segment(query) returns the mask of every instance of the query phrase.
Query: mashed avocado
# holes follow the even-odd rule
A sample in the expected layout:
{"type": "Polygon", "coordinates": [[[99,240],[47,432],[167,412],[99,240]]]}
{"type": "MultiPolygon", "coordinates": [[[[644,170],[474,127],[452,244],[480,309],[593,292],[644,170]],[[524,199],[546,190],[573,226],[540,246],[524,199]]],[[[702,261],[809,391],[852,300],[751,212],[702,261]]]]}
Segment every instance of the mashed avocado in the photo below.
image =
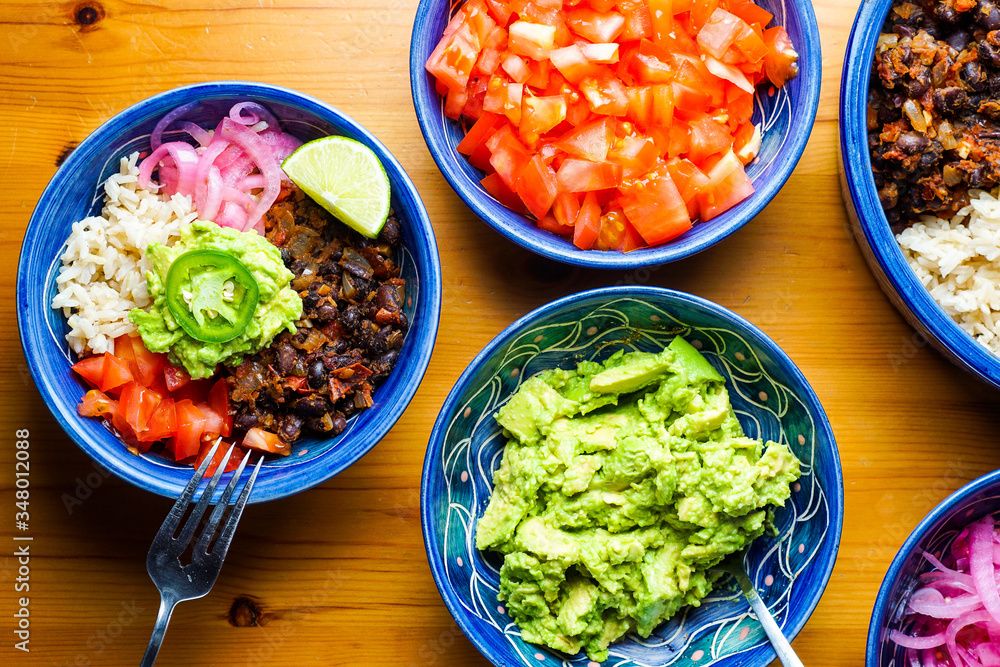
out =
{"type": "Polygon", "coordinates": [[[582,649],[594,660],[606,660],[608,645],[631,629],[645,637],[684,605],[697,605],[711,590],[716,576],[707,570],[760,535],[770,524],[770,507],[782,505],[790,494],[789,484],[800,476],[799,462],[787,446],[746,438],[731,408],[723,378],[691,345],[678,337],[662,353],[618,352],[603,364],[582,361],[575,371],[552,369],[528,379],[497,414],[508,440],[501,464],[494,476],[494,490],[476,533],[477,547],[504,553],[499,596],[526,639],[573,655],[582,649]]]}
{"type": "MultiPolygon", "coordinates": [[[[172,364],[184,367],[193,378],[209,378],[215,371],[217,364],[238,365],[245,354],[252,354],[264,348],[281,330],[296,331],[294,324],[302,315],[302,302],[297,293],[288,286],[294,275],[283,264],[280,251],[259,234],[220,227],[212,222],[198,220],[183,228],[178,242],[169,247],[153,243],[145,250],[154,270],[146,272],[148,291],[153,303],[147,312],[137,308],[130,313],[130,319],[136,325],[147,348],[154,352],[168,352],[172,364]],[[167,304],[166,281],[171,264],[180,256],[192,250],[218,250],[232,256],[248,269],[256,281],[259,291],[256,309],[246,329],[233,339],[221,343],[203,342],[192,337],[179,324],[167,304]]],[[[192,294],[190,298],[199,301],[214,295],[192,294]]]]}

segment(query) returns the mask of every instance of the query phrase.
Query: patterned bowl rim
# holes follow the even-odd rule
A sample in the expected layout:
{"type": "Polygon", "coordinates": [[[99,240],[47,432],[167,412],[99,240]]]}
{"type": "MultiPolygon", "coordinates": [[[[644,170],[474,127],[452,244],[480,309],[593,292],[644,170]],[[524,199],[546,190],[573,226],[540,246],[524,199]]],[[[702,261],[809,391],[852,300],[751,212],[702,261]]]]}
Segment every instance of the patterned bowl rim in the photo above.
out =
{"type": "MultiPolygon", "coordinates": [[[[262,476],[256,484],[249,501],[255,503],[286,497],[306,490],[340,473],[362,457],[381,441],[402,415],[414,396],[428,367],[438,330],[441,305],[441,275],[440,260],[431,223],[418,191],[398,161],[376,137],[359,123],[333,106],[317,98],[285,87],[255,82],[230,80],[199,83],[169,89],[143,99],[112,116],[84,139],[55,172],[39,197],[24,234],[17,269],[17,323],[25,360],[42,399],[62,429],[90,458],[122,479],[142,489],[168,497],[177,497],[187,480],[168,479],[130,465],[124,456],[109,455],[98,445],[95,437],[75,426],[76,412],[58,399],[49,379],[52,371],[29,352],[46,344],[39,337],[39,324],[27,301],[35,251],[24,243],[43,225],[40,216],[56,189],[78,169],[87,145],[118,136],[134,116],[175,97],[211,96],[232,89],[232,95],[260,96],[301,109],[329,123],[347,128],[374,150],[389,172],[397,177],[407,195],[415,204],[411,221],[415,243],[423,247],[429,260],[420,270],[421,291],[429,310],[421,316],[421,330],[413,332],[412,360],[416,371],[399,386],[397,400],[383,404],[384,416],[370,431],[359,432],[347,447],[334,447],[297,467],[296,473],[270,478],[262,476]]],[[[221,484],[216,490],[217,498],[223,491],[221,484]]]]}
{"type": "Polygon", "coordinates": [[[867,637],[866,658],[866,667],[881,667],[878,661],[878,651],[881,641],[879,634],[885,625],[884,621],[888,612],[889,599],[902,573],[903,566],[916,547],[936,524],[949,518],[956,509],[960,509],[962,502],[992,487],[1000,487],[1000,470],[996,470],[966,484],[951,494],[931,510],[912,531],[895,556],[884,577],[874,603],[867,637]]]}
{"type": "Polygon", "coordinates": [[[840,153],[844,184],[844,197],[855,223],[855,235],[881,287],[914,327],[929,335],[931,341],[946,357],[988,383],[1000,388],[1000,360],[961,328],[944,310],[925,288],[907,262],[890,227],[881,205],[872,176],[872,167],[867,140],[867,101],[869,89],[869,74],[881,28],[893,0],[871,0],[862,3],[857,13],[847,46],[843,69],[840,99],[840,153]]]}
{"type": "Polygon", "coordinates": [[[462,174],[453,162],[453,150],[444,139],[433,131],[434,126],[451,121],[443,115],[443,102],[435,91],[424,66],[423,54],[429,40],[437,41],[437,36],[429,34],[433,13],[443,4],[455,6],[454,0],[420,0],[411,37],[409,70],[413,105],[424,140],[438,168],[454,191],[478,217],[508,240],[549,259],[577,266],[608,269],[624,269],[663,264],[683,259],[716,245],[746,225],[767,206],[788,180],[804,151],[815,121],[819,103],[823,68],[820,35],[811,0],[781,0],[796,15],[802,30],[799,40],[800,76],[808,76],[801,89],[801,97],[793,107],[789,133],[774,160],[775,171],[765,182],[755,182],[756,192],[736,209],[728,211],[712,221],[713,230],[694,239],[683,237],[667,245],[624,253],[593,250],[582,251],[525,223],[526,218],[505,208],[462,174]]]}
{"type": "MultiPolygon", "coordinates": [[[[832,474],[836,481],[828,499],[832,507],[830,537],[833,546],[824,560],[814,561],[815,574],[820,584],[806,608],[801,610],[785,635],[790,641],[797,636],[817,606],[830,579],[838,554],[842,531],[844,494],[843,477],[839,453],[830,422],[814,391],[801,371],[781,348],[757,327],[739,315],[707,299],[671,289],[647,286],[622,286],[598,288],[569,295],[544,305],[521,317],[498,334],[471,362],[459,378],[442,406],[431,433],[423,465],[420,496],[422,529],[426,552],[436,586],[450,613],[463,632],[483,655],[499,667],[504,667],[490,654],[490,648],[467,618],[457,596],[447,581],[442,554],[432,531],[433,519],[428,484],[446,435],[448,417],[459,402],[466,387],[480,367],[499,349],[517,337],[522,330],[534,322],[579,302],[590,301],[607,301],[629,298],[656,300],[684,303],[703,309],[745,334],[755,345],[765,349],[788,375],[788,384],[802,391],[800,398],[815,419],[817,440],[828,442],[831,448],[832,474]]],[[[770,664],[777,657],[770,644],[766,643],[760,667],[770,664]]]]}

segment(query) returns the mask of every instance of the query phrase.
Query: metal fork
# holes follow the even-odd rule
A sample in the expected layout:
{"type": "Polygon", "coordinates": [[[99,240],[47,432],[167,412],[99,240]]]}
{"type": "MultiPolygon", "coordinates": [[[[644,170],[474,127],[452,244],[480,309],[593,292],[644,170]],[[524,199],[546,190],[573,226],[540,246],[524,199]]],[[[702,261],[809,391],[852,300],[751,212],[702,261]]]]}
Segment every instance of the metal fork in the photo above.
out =
{"type": "Polygon", "coordinates": [[[786,667],[803,667],[803,665],[779,627],[751,581],[743,564],[743,551],[732,555],[711,569],[732,575],[735,579],[770,641],[780,662],[786,667]]]}
{"type": "Polygon", "coordinates": [[[245,457],[233,475],[193,547],[189,564],[181,564],[180,558],[188,548],[233,452],[232,445],[177,536],[178,527],[221,441],[220,437],[196,471],[169,513],[154,539],[147,557],[147,570],[162,596],[158,614],[151,638],[140,667],[150,667],[154,664],[174,607],[179,602],[203,597],[209,592],[217,579],[236,528],[263,461],[263,455],[259,458],[249,479],[243,488],[217,538],[213,543],[219,525],[250,457],[245,457]]]}

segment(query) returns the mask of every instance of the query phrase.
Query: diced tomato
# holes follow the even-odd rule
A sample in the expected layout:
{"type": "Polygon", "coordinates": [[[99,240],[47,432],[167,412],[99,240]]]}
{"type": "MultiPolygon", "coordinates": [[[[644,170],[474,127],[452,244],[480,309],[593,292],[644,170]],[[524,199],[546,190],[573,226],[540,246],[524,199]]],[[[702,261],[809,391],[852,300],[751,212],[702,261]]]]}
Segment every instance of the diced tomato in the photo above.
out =
{"type": "Polygon", "coordinates": [[[153,414],[161,401],[161,396],[155,392],[134,381],[126,384],[119,400],[119,408],[126,422],[131,428],[134,433],[141,437],[142,433],[146,428],[150,418],[153,414]]]}
{"type": "Polygon", "coordinates": [[[690,23],[689,32],[692,34],[698,34],[709,21],[712,15],[719,5],[719,0],[693,0],[690,12],[690,23]]]}
{"type": "Polygon", "coordinates": [[[204,431],[206,420],[205,414],[189,400],[175,401],[175,407],[177,422],[177,432],[168,442],[168,447],[178,462],[197,455],[201,447],[201,437],[204,431]]]}
{"type": "Polygon", "coordinates": [[[762,139],[759,127],[750,123],[745,123],[739,127],[734,135],[733,150],[742,163],[745,165],[749,164],[757,155],[762,143],[762,139]]]}
{"type": "Polygon", "coordinates": [[[250,449],[254,449],[268,453],[279,454],[287,456],[291,450],[290,445],[282,440],[275,434],[256,427],[249,429],[243,441],[243,446],[250,449]]]}
{"type": "Polygon", "coordinates": [[[599,12],[590,7],[579,6],[568,11],[566,15],[566,22],[570,30],[576,34],[594,43],[613,42],[622,31],[625,25],[625,17],[617,11],[599,12]]]}
{"type": "Polygon", "coordinates": [[[173,392],[178,390],[190,382],[191,378],[185,370],[174,366],[167,361],[164,366],[164,378],[168,391],[173,392]]]}
{"type": "Polygon", "coordinates": [[[138,434],[140,441],[147,442],[153,442],[167,439],[177,433],[177,415],[174,401],[168,397],[161,400],[147,422],[146,429],[138,434]]]}
{"type": "Polygon", "coordinates": [[[97,386],[102,383],[104,362],[104,355],[97,355],[82,359],[72,366],[72,370],[89,382],[92,386],[97,386]]]}
{"type": "Polygon", "coordinates": [[[208,395],[213,383],[208,379],[200,379],[196,380],[191,380],[181,388],[173,392],[171,397],[177,400],[182,400],[186,399],[196,403],[202,403],[207,402],[208,395]]]}
{"type": "Polygon", "coordinates": [[[726,92],[726,102],[729,119],[729,124],[731,128],[750,121],[753,111],[753,95],[742,90],[733,85],[727,85],[726,92]]]}
{"type": "Polygon", "coordinates": [[[690,150],[691,142],[691,135],[690,126],[686,123],[674,123],[671,127],[668,134],[667,157],[672,158],[686,153],[690,150]]]}
{"type": "Polygon", "coordinates": [[[652,33],[652,39],[657,45],[664,46],[668,44],[670,33],[674,31],[672,0],[647,0],[647,4],[649,11],[651,21],[652,33]]]}
{"type": "Polygon", "coordinates": [[[595,162],[601,162],[605,160],[615,132],[615,122],[613,118],[603,117],[577,127],[561,137],[554,143],[555,147],[568,153],[595,162]]]}
{"type": "Polygon", "coordinates": [[[219,379],[215,383],[209,393],[208,402],[211,408],[223,418],[223,425],[220,434],[228,438],[232,433],[233,416],[230,414],[229,403],[229,387],[227,382],[223,379],[219,379]]]}
{"type": "MultiPolygon", "coordinates": [[[[213,476],[222,463],[230,449],[231,444],[223,441],[219,445],[214,456],[206,468],[205,476],[213,476]]],[[[239,446],[233,446],[228,462],[223,472],[230,472],[235,471],[243,460],[249,453],[247,449],[239,446]]],[[[193,465],[197,469],[208,456],[214,445],[215,441],[204,442],[193,465]]]]}
{"type": "Polygon", "coordinates": [[[132,340],[132,351],[135,359],[135,363],[138,371],[138,375],[135,379],[145,386],[149,387],[162,375],[167,355],[150,352],[138,337],[132,340]]]}
{"type": "Polygon", "coordinates": [[[623,195],[620,201],[626,216],[648,245],[658,245],[675,238],[691,228],[691,223],[686,206],[670,176],[665,168],[657,168],[645,177],[642,188],[635,188],[623,195]]]}
{"type": "Polygon", "coordinates": [[[527,144],[533,146],[537,144],[541,135],[545,134],[557,126],[565,120],[567,112],[567,104],[564,96],[558,96],[528,97],[523,100],[522,111],[522,119],[519,130],[520,137],[527,144]]]}
{"type": "Polygon", "coordinates": [[[624,116],[627,110],[629,100],[627,91],[620,81],[614,76],[601,79],[589,78],[583,80],[580,84],[580,90],[593,112],[599,114],[613,116],[624,116]]]}
{"type": "Polygon", "coordinates": [[[103,358],[101,381],[98,384],[98,388],[106,392],[126,384],[134,379],[127,363],[123,360],[109,353],[104,353],[103,358]]]}
{"type": "Polygon", "coordinates": [[[559,226],[568,231],[555,233],[571,233],[575,225],[580,209],[580,198],[578,194],[567,192],[560,192],[556,197],[552,210],[554,218],[559,226]]]}
{"type": "Polygon", "coordinates": [[[529,71],[529,77],[525,83],[529,86],[537,90],[545,89],[549,86],[551,67],[551,62],[547,59],[542,61],[529,61],[527,64],[529,71]]]}
{"type": "Polygon", "coordinates": [[[622,176],[626,179],[637,177],[649,171],[656,163],[660,153],[652,140],[643,136],[633,135],[624,137],[616,143],[616,147],[608,156],[609,160],[622,166],[622,176]]]}
{"type": "Polygon", "coordinates": [[[715,76],[731,83],[740,89],[747,93],[752,94],[754,89],[753,86],[741,70],[728,64],[722,62],[711,56],[705,56],[705,62],[706,66],[711,73],[715,76]]]}
{"type": "Polygon", "coordinates": [[[666,163],[666,167],[677,189],[687,206],[689,215],[693,219],[699,216],[697,195],[709,182],[709,178],[700,169],[687,159],[673,158],[666,163]]]}
{"type": "Polygon", "coordinates": [[[617,7],[618,0],[587,0],[588,5],[597,12],[602,13],[606,13],[617,7]]]}
{"type": "Polygon", "coordinates": [[[717,7],[712,13],[702,29],[698,32],[696,40],[706,53],[720,60],[731,45],[741,33],[743,29],[749,27],[742,19],[723,9],[717,7]]]}
{"type": "Polygon", "coordinates": [[[622,222],[624,227],[624,231],[620,245],[616,248],[622,252],[629,252],[644,247],[647,245],[642,237],[626,217],[623,216],[622,222]]]}
{"type": "Polygon", "coordinates": [[[697,165],[701,163],[707,158],[727,150],[732,146],[733,139],[724,126],[706,115],[690,123],[691,132],[690,139],[691,144],[688,154],[689,159],[697,165]]]}
{"type": "Polygon", "coordinates": [[[750,180],[745,173],[743,165],[731,149],[723,158],[716,163],[708,173],[709,182],[698,195],[698,200],[701,217],[703,221],[710,220],[731,208],[753,194],[754,189],[750,180]]]}
{"type": "Polygon", "coordinates": [[[574,229],[573,225],[567,226],[560,223],[552,213],[551,213],[537,221],[539,229],[559,235],[569,235],[573,233],[574,229]]]}
{"type": "Polygon", "coordinates": [[[510,78],[515,82],[520,83],[525,83],[531,75],[529,68],[522,58],[509,52],[503,59],[501,65],[510,78]]]}
{"type": "Polygon", "coordinates": [[[759,63],[768,53],[768,48],[762,38],[751,26],[744,23],[733,44],[746,63],[759,63]]]}
{"type": "Polygon", "coordinates": [[[81,416],[90,417],[111,417],[112,410],[114,409],[114,400],[110,398],[98,389],[91,389],[85,395],[78,406],[78,412],[81,416]]]}
{"type": "MultiPolygon", "coordinates": [[[[135,356],[133,350],[133,337],[127,334],[118,337],[114,341],[114,350],[113,355],[124,361],[125,361],[134,378],[139,378],[139,371],[135,361],[135,356]]],[[[141,339],[135,339],[137,346],[143,346],[141,339]]]]}
{"type": "Polygon", "coordinates": [[[571,83],[578,84],[585,78],[603,76],[606,72],[606,68],[601,65],[592,63],[584,55],[581,47],[575,44],[564,48],[552,50],[549,56],[549,60],[565,79],[571,83]]]}
{"type": "Polygon", "coordinates": [[[459,152],[469,156],[469,160],[472,165],[484,171],[491,169],[489,162],[491,153],[487,147],[487,141],[499,127],[506,123],[505,117],[492,113],[484,112],[468,132],[456,148],[459,152]]]}
{"type": "Polygon", "coordinates": [[[551,167],[544,163],[540,155],[536,154],[529,162],[522,172],[516,191],[529,211],[539,220],[545,216],[551,208],[558,192],[556,174],[551,167]]]}
{"type": "Polygon", "coordinates": [[[569,158],[562,163],[557,174],[557,179],[559,190],[565,192],[585,192],[603,190],[617,187],[621,180],[621,167],[609,162],[596,162],[575,158],[569,158]]]}
{"type": "Polygon", "coordinates": [[[490,164],[510,190],[516,192],[521,173],[531,159],[531,155],[528,150],[515,135],[509,123],[494,134],[487,144],[491,151],[490,164]]]}
{"type": "Polygon", "coordinates": [[[757,24],[762,27],[768,26],[774,16],[750,0],[729,0],[728,5],[729,11],[740,18],[748,24],[757,24]]]}
{"type": "Polygon", "coordinates": [[[486,0],[486,4],[490,15],[499,26],[506,26],[509,21],[512,11],[509,3],[504,0],[486,0]]]}
{"type": "Polygon", "coordinates": [[[495,199],[508,208],[518,213],[523,213],[525,210],[523,203],[518,195],[509,188],[497,173],[492,173],[480,181],[483,186],[495,199]]]}
{"type": "Polygon", "coordinates": [[[601,208],[594,192],[587,192],[579,212],[575,225],[573,241],[574,245],[583,250],[590,250],[598,238],[600,227],[601,208]]]}
{"type": "Polygon", "coordinates": [[[512,53],[526,56],[535,60],[540,60],[548,58],[550,51],[554,48],[556,31],[555,27],[523,20],[519,20],[509,24],[509,48],[512,53]]]}
{"type": "Polygon", "coordinates": [[[780,87],[784,85],[786,81],[797,76],[798,70],[797,62],[798,56],[784,27],[778,27],[764,30],[763,39],[769,51],[764,60],[764,70],[768,78],[775,86],[780,87]]]}
{"type": "Polygon", "coordinates": [[[620,0],[617,5],[625,19],[625,25],[619,36],[620,41],[629,41],[652,38],[653,28],[650,13],[644,0],[620,0]]]}
{"type": "Polygon", "coordinates": [[[662,131],[667,131],[673,125],[674,105],[673,87],[666,84],[660,84],[651,87],[652,126],[662,131]]]}
{"type": "Polygon", "coordinates": [[[461,90],[466,88],[479,54],[479,47],[475,42],[467,24],[463,23],[456,31],[444,37],[432,53],[426,64],[427,71],[436,77],[439,82],[446,86],[448,90],[461,90]]]}
{"type": "Polygon", "coordinates": [[[613,64],[619,62],[619,45],[615,43],[587,43],[585,42],[579,45],[584,57],[591,63],[606,64],[613,64]]]}

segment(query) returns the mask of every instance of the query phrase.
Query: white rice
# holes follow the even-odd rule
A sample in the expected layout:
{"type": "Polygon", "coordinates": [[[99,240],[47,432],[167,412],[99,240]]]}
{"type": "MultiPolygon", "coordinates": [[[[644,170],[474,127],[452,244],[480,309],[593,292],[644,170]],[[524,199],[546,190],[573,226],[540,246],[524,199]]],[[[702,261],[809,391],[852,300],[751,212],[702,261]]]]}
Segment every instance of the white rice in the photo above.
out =
{"type": "Polygon", "coordinates": [[[973,191],[971,203],[949,220],[928,216],[899,234],[897,238],[907,260],[917,276],[933,297],[962,328],[993,353],[1000,356],[1000,200],[989,192],[973,191]]]}
{"type": "Polygon", "coordinates": [[[138,186],[138,152],[120,160],[119,173],[111,175],[104,184],[104,206],[101,216],[93,216],[73,224],[57,280],[58,294],[53,298],[52,307],[63,311],[70,328],[66,338],[72,349],[80,356],[88,351],[97,354],[113,350],[113,338],[136,331],[128,316],[133,308],[144,308],[150,304],[145,275],[151,267],[143,252],[150,243],[170,244],[178,238],[180,229],[197,217],[190,197],[176,194],[169,198],[138,186]]]}

